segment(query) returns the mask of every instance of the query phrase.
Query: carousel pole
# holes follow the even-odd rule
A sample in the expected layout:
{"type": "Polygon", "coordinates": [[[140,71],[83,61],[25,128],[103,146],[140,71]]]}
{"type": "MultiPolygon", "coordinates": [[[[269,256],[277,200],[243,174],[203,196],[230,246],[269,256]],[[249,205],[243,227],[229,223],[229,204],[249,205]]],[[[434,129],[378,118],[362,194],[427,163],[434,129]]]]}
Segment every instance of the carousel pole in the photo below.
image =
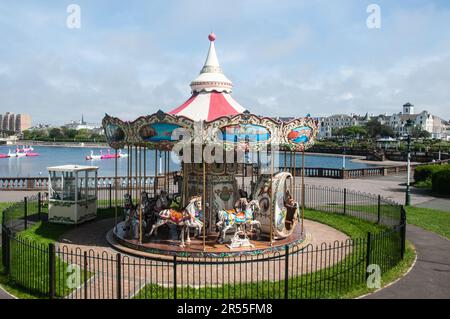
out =
{"type": "Polygon", "coordinates": [[[292,172],[293,178],[294,187],[296,187],[297,186],[296,181],[296,163],[297,165],[296,161],[297,155],[295,151],[293,153],[293,168],[292,172]]]}
{"type": "Polygon", "coordinates": [[[301,229],[301,234],[303,234],[304,228],[304,219],[305,201],[305,186],[304,181],[305,157],[305,152],[303,147],[302,154],[302,167],[301,182],[302,186],[301,191],[302,189],[301,200],[301,206],[302,204],[301,211],[301,216],[302,220],[301,229]]]}
{"type": "MultiPolygon", "coordinates": [[[[288,170],[293,176],[292,172],[293,174],[293,153],[291,149],[289,152],[290,159],[289,157],[289,170],[288,170]]],[[[295,183],[294,186],[295,188],[295,183]]]]}
{"type": "Polygon", "coordinates": [[[157,184],[158,176],[158,151],[155,147],[154,152],[155,150],[155,164],[154,181],[154,198],[156,198],[157,189],[158,183],[157,184]]]}
{"type": "MultiPolygon", "coordinates": [[[[174,174],[171,174],[172,173],[170,167],[170,162],[171,158],[170,155],[170,151],[167,151],[167,165],[168,181],[168,192],[170,188],[170,176],[172,175],[172,184],[174,188],[174,174]]],[[[173,192],[175,192],[174,190],[173,192]]]]}
{"type": "Polygon", "coordinates": [[[188,198],[189,190],[189,181],[190,175],[192,168],[192,163],[190,160],[190,163],[184,163],[185,171],[186,169],[185,176],[185,192],[184,201],[185,199],[184,205],[185,207],[188,203],[189,197],[188,198]]]}
{"type": "Polygon", "coordinates": [[[169,160],[168,151],[165,151],[165,170],[166,188],[166,192],[169,192],[169,165],[168,158],[169,160]]]}
{"type": "Polygon", "coordinates": [[[261,174],[261,161],[260,150],[258,147],[257,152],[257,175],[258,173],[257,180],[258,178],[261,174]]]}
{"type": "Polygon", "coordinates": [[[161,151],[160,156],[161,173],[163,174],[164,180],[163,190],[166,190],[166,157],[166,153],[165,151],[161,151]]]}
{"type": "MultiPolygon", "coordinates": [[[[202,200],[203,220],[203,251],[206,251],[206,166],[205,159],[202,160],[203,168],[203,179],[202,200]]],[[[202,148],[202,155],[204,151],[202,146],[202,148]]]]}
{"type": "Polygon", "coordinates": [[[269,194],[269,195],[271,199],[269,207],[270,207],[270,245],[273,246],[273,231],[274,215],[273,198],[272,200],[273,194],[273,187],[274,167],[274,156],[272,146],[270,151],[271,161],[271,183],[270,190],[271,194],[269,194]]]}
{"type": "Polygon", "coordinates": [[[135,146],[135,188],[136,204],[140,203],[139,202],[139,197],[138,190],[139,192],[138,185],[138,148],[139,147],[135,146]]]}
{"type": "Polygon", "coordinates": [[[144,155],[143,153],[144,161],[144,165],[143,163],[144,171],[143,169],[144,175],[144,181],[143,179],[144,187],[144,192],[146,192],[147,191],[146,186],[147,179],[146,178],[146,168],[147,170],[146,161],[146,151],[147,149],[145,145],[144,147],[144,155]]]}
{"type": "Polygon", "coordinates": [[[117,156],[117,149],[115,149],[115,169],[114,188],[114,195],[115,201],[114,199],[115,207],[115,230],[117,233],[117,220],[118,212],[117,201],[118,193],[117,195],[118,189],[118,170],[117,166],[118,161],[117,156]]]}
{"type": "MultiPolygon", "coordinates": [[[[142,149],[140,145],[139,148],[139,196],[142,192],[142,149]]],[[[142,243],[142,203],[140,202],[139,205],[139,242],[142,243]]],[[[143,200],[140,197],[140,201],[143,200]]]]}
{"type": "Polygon", "coordinates": [[[127,191],[130,196],[132,196],[130,189],[130,180],[131,182],[130,173],[130,164],[132,153],[130,150],[130,145],[128,145],[127,148],[127,154],[128,152],[127,161],[127,191]]]}
{"type": "Polygon", "coordinates": [[[182,184],[182,195],[181,204],[184,208],[186,200],[186,175],[187,177],[186,170],[186,164],[183,160],[181,165],[182,169],[182,179],[183,177],[182,184]]]}

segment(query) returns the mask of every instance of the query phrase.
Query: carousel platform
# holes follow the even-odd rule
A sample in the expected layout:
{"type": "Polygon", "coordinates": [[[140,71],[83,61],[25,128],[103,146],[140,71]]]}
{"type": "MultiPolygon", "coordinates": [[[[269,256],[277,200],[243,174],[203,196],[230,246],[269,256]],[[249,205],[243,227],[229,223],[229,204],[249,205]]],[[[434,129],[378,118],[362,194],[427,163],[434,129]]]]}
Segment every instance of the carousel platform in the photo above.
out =
{"type": "Polygon", "coordinates": [[[202,238],[191,237],[191,244],[186,243],[186,247],[179,247],[179,240],[170,239],[170,234],[168,229],[162,229],[158,235],[159,239],[153,238],[145,238],[142,243],[134,239],[127,239],[123,230],[123,223],[119,223],[116,227],[110,230],[107,235],[107,240],[112,247],[127,254],[145,257],[171,257],[176,256],[182,258],[221,258],[245,256],[251,256],[273,254],[278,252],[283,254],[286,246],[291,247],[297,246],[301,244],[306,245],[309,241],[309,236],[301,235],[301,227],[297,227],[290,236],[284,239],[274,240],[271,246],[269,239],[262,237],[258,240],[249,240],[255,247],[249,247],[229,248],[227,243],[221,244],[217,242],[218,233],[211,233],[206,236],[204,249],[202,238]]]}

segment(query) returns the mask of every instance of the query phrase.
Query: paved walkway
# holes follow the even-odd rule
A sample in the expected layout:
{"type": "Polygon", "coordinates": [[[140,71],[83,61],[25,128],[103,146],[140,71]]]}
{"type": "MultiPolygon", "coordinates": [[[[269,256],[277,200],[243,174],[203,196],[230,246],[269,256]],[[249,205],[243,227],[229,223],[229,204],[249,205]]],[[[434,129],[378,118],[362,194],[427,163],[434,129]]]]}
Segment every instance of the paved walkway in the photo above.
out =
{"type": "Polygon", "coordinates": [[[450,212],[450,198],[434,198],[434,199],[424,202],[420,203],[416,205],[418,207],[434,209],[444,211],[450,212]]]}
{"type": "Polygon", "coordinates": [[[15,202],[23,200],[25,196],[31,196],[35,195],[39,192],[37,191],[0,191],[0,202],[15,202]]]}
{"type": "MultiPolygon", "coordinates": [[[[113,218],[85,224],[66,233],[60,238],[58,246],[59,257],[69,264],[81,264],[83,260],[83,252],[87,252],[87,266],[90,272],[95,274],[89,281],[86,287],[81,286],[66,298],[73,299],[83,298],[85,294],[91,299],[104,298],[114,298],[116,291],[116,264],[114,260],[117,251],[110,247],[106,240],[106,234],[113,226],[113,218]]],[[[177,280],[178,287],[197,286],[202,287],[206,282],[209,287],[221,286],[225,283],[236,283],[274,281],[284,277],[283,257],[271,261],[259,262],[250,267],[248,263],[227,264],[215,266],[214,269],[209,265],[202,264],[178,265],[177,270],[178,275],[177,280]],[[182,275],[187,272],[194,274],[194,276],[182,275]]],[[[343,248],[336,257],[330,258],[327,250],[322,248],[321,243],[326,243],[328,247],[334,247],[339,243],[344,246],[349,237],[343,233],[326,225],[305,219],[305,227],[309,241],[300,247],[304,248],[303,253],[293,256],[289,264],[288,273],[292,276],[313,271],[317,271],[324,267],[328,267],[340,261],[349,253],[350,249],[343,248]]],[[[170,263],[141,259],[130,255],[122,254],[122,290],[123,298],[128,298],[135,295],[145,284],[157,284],[163,286],[173,286],[174,269],[170,263]]],[[[253,255],[239,259],[243,262],[257,260],[253,255]]],[[[122,252],[126,253],[129,249],[121,247],[122,252]]],[[[149,257],[152,255],[143,253],[149,257]]]]}
{"type": "Polygon", "coordinates": [[[10,295],[0,287],[0,300],[3,299],[13,299],[15,298],[10,295]]]}
{"type": "Polygon", "coordinates": [[[417,252],[417,262],[411,271],[404,277],[394,284],[388,287],[366,297],[368,299],[430,299],[434,298],[445,299],[450,299],[450,241],[440,236],[412,225],[407,225],[407,238],[415,245],[417,252]]]}
{"type": "MultiPolygon", "coordinates": [[[[311,185],[325,186],[337,188],[345,188],[365,193],[378,194],[385,198],[390,199],[403,205],[405,201],[406,178],[406,174],[400,174],[398,175],[368,177],[357,179],[346,179],[316,178],[310,177],[305,178],[305,183],[311,185]]],[[[411,187],[412,205],[416,205],[435,199],[435,197],[431,196],[428,190],[411,187]]],[[[297,182],[300,182],[300,178],[297,178],[297,182]]]]}

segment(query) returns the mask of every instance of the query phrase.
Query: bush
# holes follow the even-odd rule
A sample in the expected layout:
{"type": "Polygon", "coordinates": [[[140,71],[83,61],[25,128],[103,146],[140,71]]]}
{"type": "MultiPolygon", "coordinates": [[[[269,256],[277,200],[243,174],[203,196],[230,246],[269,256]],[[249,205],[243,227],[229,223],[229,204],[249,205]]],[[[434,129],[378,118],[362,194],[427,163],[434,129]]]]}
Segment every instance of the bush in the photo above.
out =
{"type": "Polygon", "coordinates": [[[432,190],[437,193],[445,195],[450,195],[450,169],[446,169],[448,170],[443,170],[433,173],[432,178],[432,190]]]}
{"type": "Polygon", "coordinates": [[[415,183],[430,181],[432,177],[433,173],[434,173],[445,170],[450,170],[450,164],[442,165],[436,164],[432,164],[430,165],[420,166],[414,169],[414,179],[415,183]]]}

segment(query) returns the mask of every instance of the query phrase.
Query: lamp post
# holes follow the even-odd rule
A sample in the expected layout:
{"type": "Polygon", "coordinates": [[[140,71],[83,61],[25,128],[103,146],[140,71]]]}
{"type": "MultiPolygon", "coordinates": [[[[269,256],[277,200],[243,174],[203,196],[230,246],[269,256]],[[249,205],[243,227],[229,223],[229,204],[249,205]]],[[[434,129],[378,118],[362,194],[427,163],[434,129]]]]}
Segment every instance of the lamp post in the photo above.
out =
{"type": "Polygon", "coordinates": [[[407,134],[407,178],[406,191],[405,206],[410,206],[411,204],[410,181],[411,169],[410,162],[411,156],[410,152],[411,142],[411,137],[409,129],[412,125],[411,120],[408,120],[405,126],[406,126],[407,134]]]}
{"type": "Polygon", "coordinates": [[[439,145],[438,156],[438,160],[440,163],[441,159],[441,141],[443,140],[439,140],[439,145]]]}

